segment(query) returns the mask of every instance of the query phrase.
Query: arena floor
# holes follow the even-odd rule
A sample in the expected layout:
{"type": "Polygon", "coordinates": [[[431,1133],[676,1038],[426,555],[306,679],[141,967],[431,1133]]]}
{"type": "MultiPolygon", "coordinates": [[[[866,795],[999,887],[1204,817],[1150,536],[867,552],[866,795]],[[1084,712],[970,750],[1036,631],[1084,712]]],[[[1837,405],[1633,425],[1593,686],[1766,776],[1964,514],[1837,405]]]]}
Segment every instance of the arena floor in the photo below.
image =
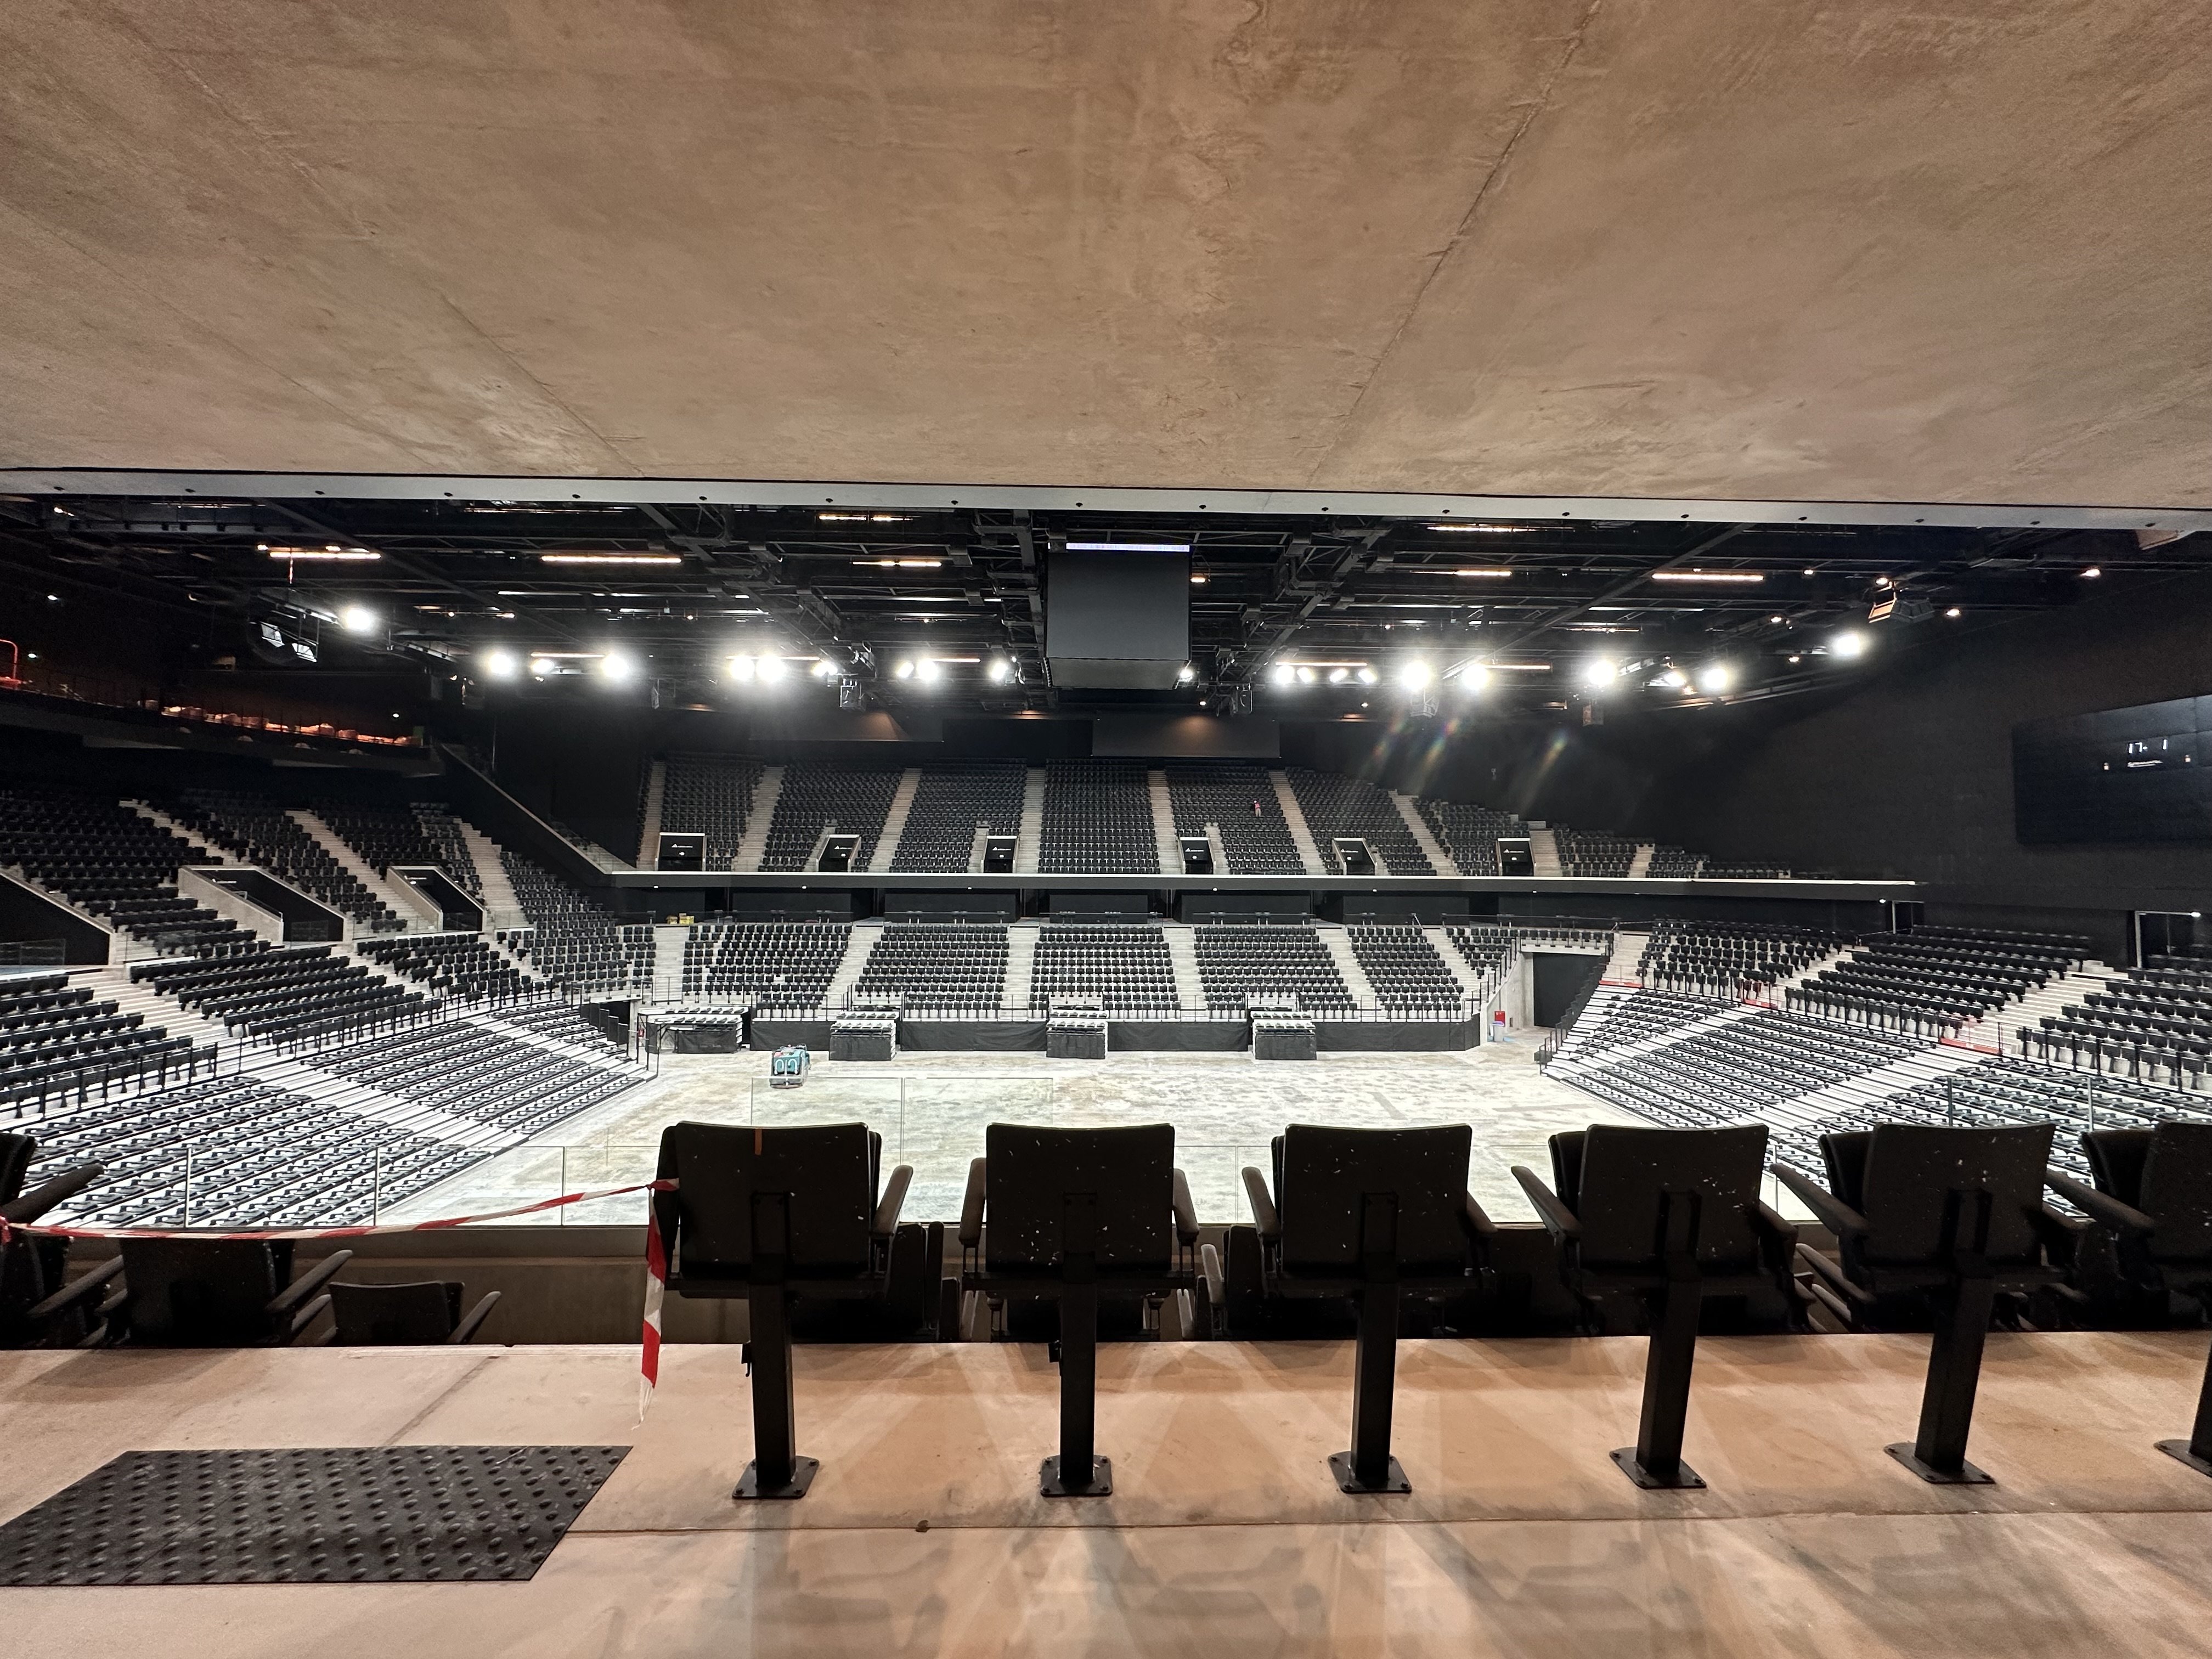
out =
{"type": "MultiPolygon", "coordinates": [[[[766,1054],[666,1055],[660,1076],[553,1128],[530,1143],[386,1212],[387,1220],[471,1213],[568,1192],[620,1185],[650,1178],[661,1127],[676,1121],[758,1123],[865,1121],[884,1135],[886,1160],[913,1164],[916,1175],[903,1213],[910,1220],[956,1218],[970,1159],[982,1152],[985,1126],[1000,1121],[1079,1126],[1170,1122],[1202,1223],[1248,1219],[1237,1171],[1247,1164],[1266,1167],[1269,1139],[1291,1121],[1377,1127],[1466,1121],[1474,1128],[1470,1190],[1498,1220],[1534,1219],[1509,1169],[1516,1162],[1548,1172],[1547,1137],[1559,1129],[1638,1120],[1537,1070],[1529,1041],[1492,1045],[1462,1054],[1327,1054],[1313,1062],[1255,1062],[1246,1054],[1128,1054],[1097,1060],[1051,1060],[1039,1054],[908,1053],[888,1063],[816,1063],[802,1088],[771,1090],[766,1054]]],[[[629,1223],[642,1218],[641,1201],[632,1197],[548,1212],[548,1223],[629,1223]]]]}
{"type": "Polygon", "coordinates": [[[1322,1461],[1347,1439],[1352,1358],[1349,1344],[1117,1344],[1100,1352],[1099,1449],[1115,1461],[1111,1497],[1054,1504],[1037,1497],[1037,1461],[1054,1448],[1057,1370],[1035,1344],[804,1347],[797,1357],[798,1445],[823,1468],[803,1503],[741,1505],[729,1493],[751,1449],[743,1353],[729,1344],[670,1347],[653,1409],[638,1424],[635,1347],[322,1349],[0,1354],[0,1519],[18,1515],[127,1449],[560,1443],[634,1447],[532,1580],[516,1583],[303,1583],[0,1589],[0,1650],[84,1659],[559,1656],[563,1659],[747,1656],[1466,1656],[1850,1659],[2202,1655],[2211,1605],[2212,1483],[2154,1449],[2188,1426],[2206,1352],[2201,1332],[1992,1335],[1971,1452],[1995,1486],[1927,1486],[1882,1453],[1917,1413],[1928,1340],[1906,1335],[1712,1338],[1701,1344],[1685,1451],[1708,1490],[1639,1492],[1607,1457],[1633,1437],[1645,1345],[1638,1338],[1409,1342],[1400,1350],[1394,1445],[1414,1487],[1406,1497],[1344,1497],[1322,1461]]]}

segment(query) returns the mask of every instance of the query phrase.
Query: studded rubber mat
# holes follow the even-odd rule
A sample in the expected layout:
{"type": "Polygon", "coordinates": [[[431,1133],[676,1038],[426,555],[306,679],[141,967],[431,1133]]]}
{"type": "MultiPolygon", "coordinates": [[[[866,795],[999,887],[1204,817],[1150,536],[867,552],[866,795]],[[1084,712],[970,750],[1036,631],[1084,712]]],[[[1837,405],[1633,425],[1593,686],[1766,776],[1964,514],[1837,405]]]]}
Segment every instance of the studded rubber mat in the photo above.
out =
{"type": "Polygon", "coordinates": [[[530,1579],[629,1449],[622,1446],[407,1446],[397,1447],[126,1452],[0,1528],[0,1584],[12,1587],[272,1583],[487,1581],[530,1579]]]}

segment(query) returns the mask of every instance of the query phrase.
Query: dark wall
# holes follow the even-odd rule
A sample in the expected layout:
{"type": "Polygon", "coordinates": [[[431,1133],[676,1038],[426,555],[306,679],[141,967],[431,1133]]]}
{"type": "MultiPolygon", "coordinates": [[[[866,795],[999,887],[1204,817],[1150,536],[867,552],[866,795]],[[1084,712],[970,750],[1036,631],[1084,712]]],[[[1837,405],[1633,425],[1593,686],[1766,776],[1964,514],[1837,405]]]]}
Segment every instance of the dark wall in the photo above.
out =
{"type": "Polygon", "coordinates": [[[2014,836],[2010,732],[2018,722],[2212,692],[2212,574],[2187,579],[1942,637],[1870,667],[1863,690],[1824,704],[1680,712],[1683,720],[1726,712],[1727,719],[1708,721],[1704,757],[1686,758],[1647,804],[1641,820],[1662,836],[1721,854],[1778,858],[1796,866],[1883,867],[1930,884],[1929,921],[1954,919],[1956,905],[2005,906],[2021,927],[2083,909],[2201,908],[2212,892],[2212,844],[2022,846],[2014,836]]]}

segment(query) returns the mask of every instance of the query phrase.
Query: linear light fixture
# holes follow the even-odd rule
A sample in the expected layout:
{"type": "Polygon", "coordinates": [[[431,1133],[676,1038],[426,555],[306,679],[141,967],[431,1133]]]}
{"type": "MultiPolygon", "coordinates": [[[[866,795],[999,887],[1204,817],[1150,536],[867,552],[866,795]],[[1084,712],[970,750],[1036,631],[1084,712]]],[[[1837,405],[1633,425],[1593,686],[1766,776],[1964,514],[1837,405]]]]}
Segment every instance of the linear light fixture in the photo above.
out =
{"type": "Polygon", "coordinates": [[[817,520],[823,521],[867,522],[875,523],[896,523],[909,521],[912,515],[900,514],[823,511],[817,514],[817,520]]]}
{"type": "Polygon", "coordinates": [[[1509,578],[1513,573],[1510,568],[1462,568],[1452,572],[1455,576],[1465,578],[1509,578]]]}
{"type": "Polygon", "coordinates": [[[899,559],[884,558],[853,561],[857,567],[891,568],[939,568],[944,561],[934,558],[918,558],[899,559]]]}
{"type": "Polygon", "coordinates": [[[1708,572],[1693,570],[1690,571],[1659,571],[1651,574],[1650,580],[1656,581],[1754,584],[1764,582],[1764,574],[1753,572],[1708,572]]]}
{"type": "Polygon", "coordinates": [[[1464,523],[1431,523],[1424,526],[1427,531],[1457,533],[1524,533],[1533,531],[1536,526],[1529,525],[1493,522],[1468,522],[1464,523]]]}
{"type": "Polygon", "coordinates": [[[541,553],[541,563],[551,565],[607,566],[670,566],[682,563],[682,556],[662,554],[596,553],[541,553]]]}
{"type": "Polygon", "coordinates": [[[1188,542],[1166,543],[1070,542],[1066,544],[1066,551],[1130,551],[1187,553],[1191,550],[1188,542]]]}
{"type": "Polygon", "coordinates": [[[380,552],[363,548],[328,544],[321,547],[285,546],[263,544],[257,546],[257,550],[274,559],[290,561],[355,562],[373,562],[380,559],[380,552]]]}

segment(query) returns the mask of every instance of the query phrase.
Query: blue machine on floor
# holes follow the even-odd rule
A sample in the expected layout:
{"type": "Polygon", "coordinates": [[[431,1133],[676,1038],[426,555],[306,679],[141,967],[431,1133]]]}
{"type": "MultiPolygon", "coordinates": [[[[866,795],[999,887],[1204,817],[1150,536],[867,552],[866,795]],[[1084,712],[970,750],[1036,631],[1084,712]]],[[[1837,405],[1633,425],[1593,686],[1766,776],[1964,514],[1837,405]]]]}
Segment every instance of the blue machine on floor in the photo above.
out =
{"type": "Polygon", "coordinates": [[[776,1049],[771,1058],[770,1081],[772,1088],[795,1088],[802,1085],[805,1079],[811,1060],[808,1049],[802,1046],[789,1046],[776,1049]]]}

